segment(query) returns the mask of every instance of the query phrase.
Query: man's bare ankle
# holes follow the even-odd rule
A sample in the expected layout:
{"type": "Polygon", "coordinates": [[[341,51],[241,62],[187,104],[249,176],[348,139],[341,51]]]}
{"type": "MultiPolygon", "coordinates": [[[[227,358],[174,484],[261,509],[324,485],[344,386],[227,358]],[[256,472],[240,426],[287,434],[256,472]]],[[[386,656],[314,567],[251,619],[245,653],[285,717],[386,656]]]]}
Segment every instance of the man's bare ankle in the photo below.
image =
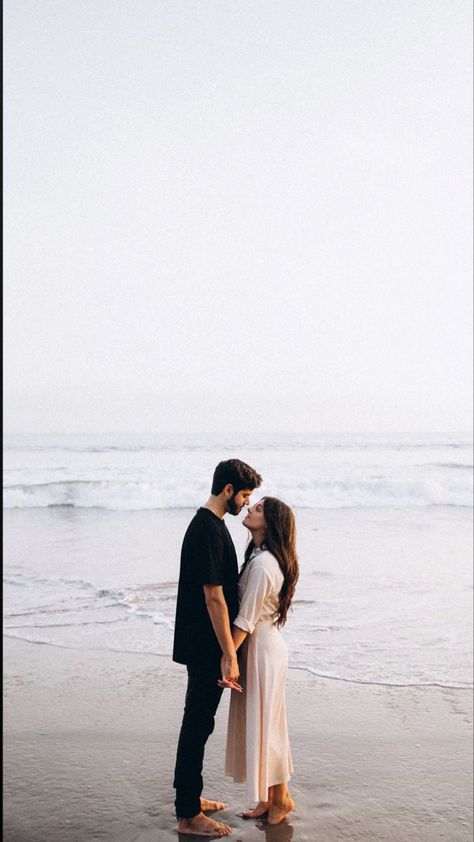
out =
{"type": "Polygon", "coordinates": [[[191,817],[182,817],[178,818],[178,824],[182,822],[184,823],[188,823],[193,821],[201,816],[203,816],[203,812],[200,812],[191,817]]]}

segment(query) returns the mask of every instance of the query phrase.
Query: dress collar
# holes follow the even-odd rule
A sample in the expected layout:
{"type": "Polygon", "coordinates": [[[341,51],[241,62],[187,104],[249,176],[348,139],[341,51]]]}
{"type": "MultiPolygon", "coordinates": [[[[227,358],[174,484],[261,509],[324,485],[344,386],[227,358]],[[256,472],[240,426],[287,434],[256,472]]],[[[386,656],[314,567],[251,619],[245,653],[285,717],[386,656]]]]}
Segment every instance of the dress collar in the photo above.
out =
{"type": "Polygon", "coordinates": [[[251,554],[249,558],[249,561],[259,554],[267,549],[266,545],[263,541],[260,547],[254,547],[251,554]]]}
{"type": "Polygon", "coordinates": [[[260,547],[254,547],[248,559],[243,564],[239,574],[239,579],[247,568],[249,564],[254,558],[267,549],[267,548],[264,542],[260,547]]]}

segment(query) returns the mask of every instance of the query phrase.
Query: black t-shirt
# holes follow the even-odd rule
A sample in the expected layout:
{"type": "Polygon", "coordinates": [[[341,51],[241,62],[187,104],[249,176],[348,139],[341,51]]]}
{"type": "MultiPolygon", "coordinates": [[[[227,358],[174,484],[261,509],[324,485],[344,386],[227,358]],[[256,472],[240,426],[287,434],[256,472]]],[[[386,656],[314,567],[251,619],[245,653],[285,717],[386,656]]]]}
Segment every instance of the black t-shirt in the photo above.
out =
{"type": "Polygon", "coordinates": [[[224,521],[208,509],[201,507],[197,511],[186,532],[182,546],[174,638],[173,660],[179,663],[190,664],[209,659],[218,660],[221,656],[221,649],[212,625],[205,601],[203,585],[221,585],[228,606],[230,623],[234,620],[238,613],[238,564],[234,544],[224,521]]]}

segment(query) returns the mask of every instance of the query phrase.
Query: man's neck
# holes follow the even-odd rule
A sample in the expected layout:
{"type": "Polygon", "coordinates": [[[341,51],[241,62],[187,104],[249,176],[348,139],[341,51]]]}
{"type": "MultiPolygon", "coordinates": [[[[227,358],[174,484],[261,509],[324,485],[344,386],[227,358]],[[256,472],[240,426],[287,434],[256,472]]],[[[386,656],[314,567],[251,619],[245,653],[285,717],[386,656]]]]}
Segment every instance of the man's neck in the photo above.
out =
{"type": "Polygon", "coordinates": [[[212,512],[218,517],[222,519],[227,511],[225,504],[220,498],[213,495],[212,494],[202,508],[208,509],[212,512]]]}

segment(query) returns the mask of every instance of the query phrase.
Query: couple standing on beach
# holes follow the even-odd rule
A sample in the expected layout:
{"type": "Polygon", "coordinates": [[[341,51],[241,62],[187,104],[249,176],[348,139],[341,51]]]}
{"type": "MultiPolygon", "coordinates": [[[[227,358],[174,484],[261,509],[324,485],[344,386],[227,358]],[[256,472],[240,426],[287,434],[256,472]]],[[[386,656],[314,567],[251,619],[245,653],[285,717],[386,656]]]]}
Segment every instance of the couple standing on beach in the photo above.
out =
{"type": "Polygon", "coordinates": [[[224,514],[237,515],[249,503],[252,492],[261,485],[262,479],[254,469],[240,460],[232,459],[219,463],[214,473],[210,498],[197,512],[188,528],[183,541],[176,613],[173,661],[187,665],[188,681],[184,713],[178,744],[174,783],[176,794],[175,804],[179,832],[190,835],[227,836],[233,829],[204,815],[228,806],[218,801],[209,801],[202,797],[203,782],[202,773],[205,744],[214,728],[214,718],[225,686],[232,690],[228,727],[225,772],[237,782],[247,781],[249,798],[259,803],[243,814],[247,819],[267,816],[270,824],[278,824],[295,807],[287,785],[293,770],[287,730],[285,706],[285,684],[288,666],[287,648],[278,628],[285,623],[298,578],[295,521],[292,509],[276,498],[264,497],[251,507],[243,521],[251,536],[240,573],[234,544],[224,521],[224,514]]]}

